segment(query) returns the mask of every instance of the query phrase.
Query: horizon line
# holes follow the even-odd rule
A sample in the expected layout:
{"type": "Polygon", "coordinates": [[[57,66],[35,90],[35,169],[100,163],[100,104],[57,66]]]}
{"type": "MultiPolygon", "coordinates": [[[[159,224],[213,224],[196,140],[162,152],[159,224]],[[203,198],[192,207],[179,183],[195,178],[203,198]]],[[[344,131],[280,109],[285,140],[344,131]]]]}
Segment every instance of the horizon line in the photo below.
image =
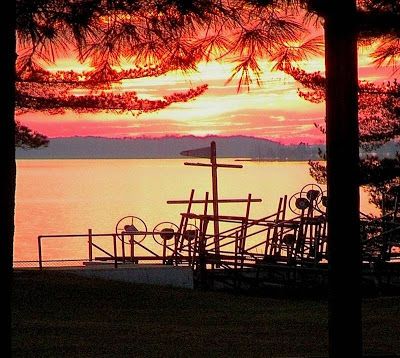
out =
{"type": "Polygon", "coordinates": [[[199,139],[210,139],[219,138],[223,139],[236,138],[244,138],[260,140],[267,141],[283,145],[302,145],[300,144],[308,145],[325,145],[325,142],[317,142],[311,143],[305,142],[300,140],[297,144],[285,144],[281,141],[267,138],[263,137],[259,137],[252,135],[243,135],[239,134],[235,135],[219,135],[211,134],[203,136],[193,135],[189,134],[181,135],[167,135],[162,136],[158,137],[152,136],[132,136],[114,137],[90,135],[59,136],[53,137],[49,137],[48,136],[49,140],[56,139],[86,138],[104,139],[115,140],[152,140],[175,139],[184,139],[188,138],[199,139]]]}

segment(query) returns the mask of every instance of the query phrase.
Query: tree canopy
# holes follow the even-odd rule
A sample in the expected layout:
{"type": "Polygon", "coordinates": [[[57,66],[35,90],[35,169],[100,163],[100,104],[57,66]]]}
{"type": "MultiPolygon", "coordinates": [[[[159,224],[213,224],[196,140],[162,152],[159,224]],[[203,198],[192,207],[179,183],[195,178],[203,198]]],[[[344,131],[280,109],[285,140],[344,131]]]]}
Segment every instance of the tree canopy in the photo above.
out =
{"type": "MultiPolygon", "coordinates": [[[[185,71],[196,70],[196,65],[201,61],[218,60],[233,61],[236,65],[229,80],[237,79],[239,87],[243,86],[249,88],[253,83],[262,84],[260,79],[263,69],[258,60],[267,58],[274,64],[273,69],[287,71],[299,62],[323,53],[323,36],[312,36],[315,27],[320,27],[327,9],[323,1],[289,0],[249,0],[223,1],[205,0],[189,1],[167,0],[136,1],[106,0],[17,0],[17,59],[16,106],[19,113],[30,111],[47,111],[55,114],[69,109],[81,112],[108,111],[141,113],[163,109],[173,103],[189,101],[205,92],[208,87],[204,85],[158,99],[143,99],[136,91],[120,90],[114,84],[124,80],[160,76],[170,71],[185,71]],[[59,56],[72,55],[91,66],[89,71],[78,72],[73,70],[52,72],[45,69],[43,64],[56,60],[59,56]],[[130,63],[130,69],[121,69],[121,59],[130,63]]],[[[377,65],[389,64],[396,65],[399,54],[399,24],[393,19],[398,19],[400,11],[396,1],[384,0],[360,0],[357,7],[360,35],[363,41],[380,43],[373,54],[377,65]]]]}
{"type": "Polygon", "coordinates": [[[16,103],[19,113],[26,111],[48,111],[55,114],[68,108],[77,111],[131,111],[137,113],[159,110],[173,103],[186,101],[201,95],[208,87],[204,85],[155,100],[143,99],[134,91],[118,91],[113,84],[128,79],[160,76],[169,71],[194,71],[198,62],[222,58],[238,62],[231,78],[239,77],[239,86],[249,86],[255,80],[258,84],[262,70],[257,61],[261,58],[280,60],[275,56],[288,46],[288,42],[297,43],[303,57],[312,54],[321,54],[322,42],[320,37],[304,40],[306,29],[296,17],[297,11],[291,10],[285,2],[232,1],[134,1],[67,0],[61,1],[17,0],[17,25],[18,47],[17,70],[17,94],[16,103]],[[92,69],[84,72],[68,71],[49,72],[43,68],[43,61],[53,61],[59,56],[73,53],[80,62],[85,60],[92,69]],[[132,64],[130,69],[122,70],[120,66],[122,58],[132,64]],[[77,88],[82,92],[77,96],[77,88]]]}
{"type": "MultiPolygon", "coordinates": [[[[359,83],[359,94],[358,98],[360,141],[360,147],[366,151],[371,151],[390,141],[398,141],[400,134],[400,83],[396,80],[379,84],[363,81],[359,83]]],[[[398,153],[394,158],[381,158],[370,154],[360,160],[360,185],[365,185],[370,194],[370,201],[382,210],[390,208],[394,203],[394,196],[398,194],[394,188],[400,186],[400,157],[398,153]],[[383,195],[387,201],[383,207],[383,195]]],[[[287,70],[303,87],[298,90],[299,95],[310,102],[317,103],[325,101],[325,77],[320,73],[309,73],[297,68],[292,68],[287,70]]],[[[326,184],[326,164],[316,161],[310,161],[310,173],[318,182],[326,184]]],[[[321,158],[324,159],[324,155],[321,151],[321,158]]],[[[320,127],[323,132],[326,128],[320,127]]]]}
{"type": "Polygon", "coordinates": [[[49,142],[48,138],[42,134],[32,130],[26,126],[23,125],[17,121],[15,131],[15,146],[19,148],[26,149],[38,148],[40,147],[47,146],[49,142]]]}

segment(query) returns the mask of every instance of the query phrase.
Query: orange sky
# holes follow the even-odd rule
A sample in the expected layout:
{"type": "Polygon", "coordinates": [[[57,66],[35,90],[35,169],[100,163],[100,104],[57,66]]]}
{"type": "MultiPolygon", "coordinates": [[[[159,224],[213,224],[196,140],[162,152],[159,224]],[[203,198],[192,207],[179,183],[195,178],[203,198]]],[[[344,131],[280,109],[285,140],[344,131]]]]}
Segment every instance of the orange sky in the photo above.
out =
{"type": "MultiPolygon", "coordinates": [[[[230,75],[233,64],[212,62],[198,64],[199,72],[191,74],[170,73],[160,77],[123,81],[122,87],[136,90],[143,98],[156,98],[205,83],[209,85],[208,91],[196,99],[186,103],[173,104],[168,108],[155,113],[142,114],[138,117],[128,113],[122,114],[113,114],[101,112],[96,114],[78,114],[70,111],[62,115],[51,115],[40,113],[29,113],[18,116],[18,121],[50,137],[82,136],[131,137],[141,136],[156,137],[175,135],[247,135],[271,139],[286,143],[320,143],[324,141],[323,135],[315,127],[314,123],[323,124],[325,104],[313,104],[305,101],[298,96],[296,91],[299,86],[293,79],[279,72],[269,72],[270,64],[263,62],[263,87],[254,86],[250,92],[243,90],[237,94],[237,83],[225,84],[230,75]]],[[[393,69],[377,69],[373,67],[367,53],[359,52],[359,78],[379,82],[390,79],[393,69]]],[[[323,70],[323,59],[319,58],[303,63],[302,67],[309,71],[323,70]]],[[[54,68],[69,69],[77,64],[69,59],[62,59],[57,62],[54,68]]]]}

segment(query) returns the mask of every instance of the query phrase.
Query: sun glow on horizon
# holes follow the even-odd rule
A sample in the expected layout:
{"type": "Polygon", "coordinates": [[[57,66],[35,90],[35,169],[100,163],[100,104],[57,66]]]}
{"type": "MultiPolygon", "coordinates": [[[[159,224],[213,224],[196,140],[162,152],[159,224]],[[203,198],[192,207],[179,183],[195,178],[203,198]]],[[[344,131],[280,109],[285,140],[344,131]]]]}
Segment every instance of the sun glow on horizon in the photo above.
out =
{"type": "MultiPolygon", "coordinates": [[[[312,104],[299,97],[297,91],[300,86],[293,78],[279,71],[271,71],[272,63],[262,59],[260,66],[263,71],[261,75],[261,88],[254,83],[248,92],[245,87],[238,91],[236,78],[228,84],[227,80],[231,75],[236,63],[219,61],[203,62],[198,63],[196,71],[172,71],[157,77],[140,78],[122,81],[111,89],[116,92],[135,91],[140,99],[161,100],[166,96],[208,83],[208,90],[196,99],[183,103],[175,103],[166,108],[156,112],[144,113],[138,116],[128,113],[120,114],[103,112],[83,114],[67,111],[63,114],[51,115],[40,113],[26,113],[19,116],[18,120],[32,128],[50,137],[70,136],[137,137],[161,137],[171,135],[245,135],[272,139],[287,143],[296,143],[300,142],[323,143],[324,137],[314,124],[323,124],[325,113],[324,104],[312,104]]],[[[359,79],[380,82],[391,78],[392,74],[388,68],[377,69],[371,66],[371,52],[373,48],[367,48],[359,51],[359,79]]],[[[60,58],[54,64],[45,66],[50,71],[73,71],[80,72],[94,70],[90,66],[90,60],[82,63],[72,58],[60,58]]],[[[324,72],[324,59],[320,57],[297,63],[299,67],[309,72],[318,71],[324,72]]],[[[128,60],[122,59],[120,68],[127,69],[132,68],[128,60]]],[[[85,94],[87,90],[76,88],[74,94],[85,94]]]]}

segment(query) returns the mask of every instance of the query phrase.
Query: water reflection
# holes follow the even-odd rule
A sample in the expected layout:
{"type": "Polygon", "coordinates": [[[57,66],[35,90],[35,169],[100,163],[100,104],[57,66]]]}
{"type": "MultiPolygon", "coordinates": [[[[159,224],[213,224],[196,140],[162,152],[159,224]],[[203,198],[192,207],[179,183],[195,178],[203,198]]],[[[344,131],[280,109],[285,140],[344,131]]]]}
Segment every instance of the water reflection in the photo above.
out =
{"type": "MultiPolygon", "coordinates": [[[[123,217],[129,215],[137,216],[144,220],[150,231],[160,222],[167,221],[179,224],[180,214],[186,210],[185,205],[168,205],[166,200],[177,199],[188,199],[191,189],[195,189],[195,199],[203,199],[206,191],[211,192],[211,177],[209,168],[184,166],[183,162],[188,159],[114,160],[18,160],[15,249],[14,254],[16,260],[37,260],[37,236],[43,234],[85,234],[90,227],[97,233],[114,233],[117,222],[123,217]]],[[[253,203],[249,217],[258,218],[275,212],[280,197],[286,194],[291,195],[300,190],[304,185],[315,182],[308,173],[308,164],[304,162],[242,162],[244,169],[219,169],[219,198],[246,198],[249,192],[253,198],[262,198],[262,203],[253,203]]],[[[85,240],[72,239],[67,241],[46,241],[45,253],[51,257],[87,256],[87,244],[85,240]]],[[[220,215],[245,215],[246,203],[241,204],[220,204],[220,215]]],[[[375,211],[362,192],[361,201],[361,210],[368,213],[375,211]]],[[[232,163],[233,159],[224,159],[221,163],[232,163]]]]}

